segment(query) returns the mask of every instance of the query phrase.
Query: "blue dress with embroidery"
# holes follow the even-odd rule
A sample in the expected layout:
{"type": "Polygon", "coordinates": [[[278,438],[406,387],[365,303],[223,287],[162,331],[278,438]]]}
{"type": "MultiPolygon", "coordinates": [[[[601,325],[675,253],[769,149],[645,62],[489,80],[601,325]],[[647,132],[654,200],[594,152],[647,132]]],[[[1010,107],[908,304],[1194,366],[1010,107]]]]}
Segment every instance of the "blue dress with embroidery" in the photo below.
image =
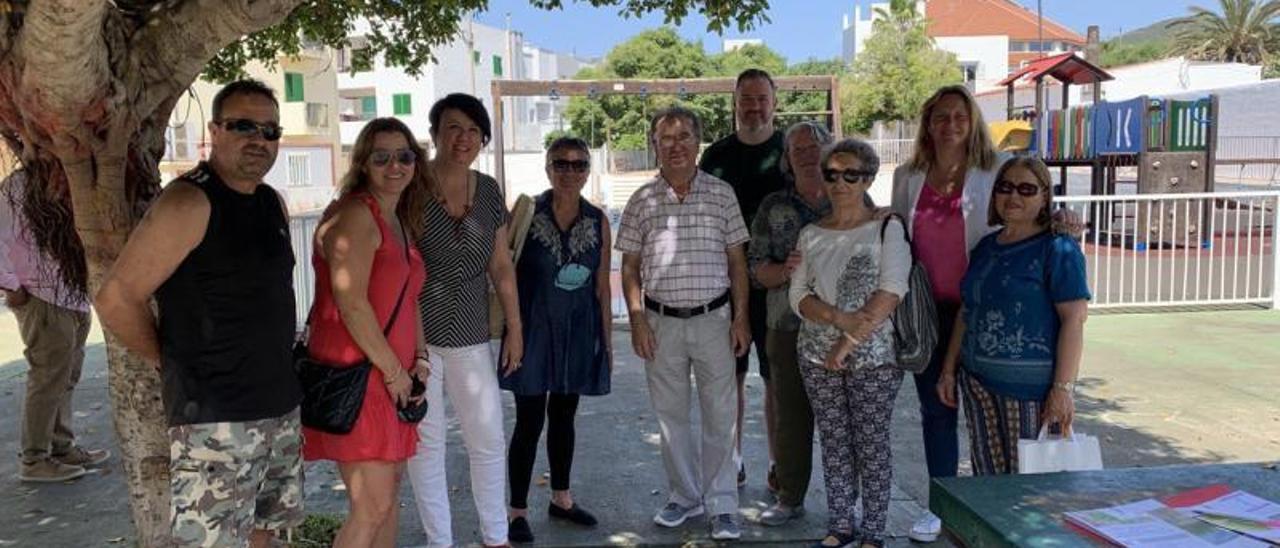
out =
{"type": "Polygon", "coordinates": [[[602,258],[601,223],[606,222],[603,212],[580,198],[580,214],[564,232],[556,225],[551,204],[551,190],[536,199],[533,218],[516,269],[516,275],[523,328],[524,354],[521,367],[509,376],[500,379],[500,387],[520,395],[541,395],[549,392],[558,394],[603,395],[610,392],[610,367],[600,307],[610,304],[600,302],[597,293],[596,273],[602,258]]]}

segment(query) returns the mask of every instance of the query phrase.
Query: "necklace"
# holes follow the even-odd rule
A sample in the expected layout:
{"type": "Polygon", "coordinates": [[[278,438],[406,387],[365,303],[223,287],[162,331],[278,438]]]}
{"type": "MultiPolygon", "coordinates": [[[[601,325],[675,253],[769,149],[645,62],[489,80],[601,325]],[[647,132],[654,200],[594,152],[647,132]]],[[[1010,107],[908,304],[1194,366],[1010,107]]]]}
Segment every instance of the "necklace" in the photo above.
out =
{"type": "Polygon", "coordinates": [[[461,213],[455,217],[450,211],[449,202],[441,188],[443,180],[438,174],[433,164],[428,164],[432,183],[431,187],[433,196],[446,215],[453,223],[453,233],[455,241],[461,240],[463,232],[463,225],[472,210],[475,186],[475,174],[468,169],[465,187],[465,199],[461,213]]]}

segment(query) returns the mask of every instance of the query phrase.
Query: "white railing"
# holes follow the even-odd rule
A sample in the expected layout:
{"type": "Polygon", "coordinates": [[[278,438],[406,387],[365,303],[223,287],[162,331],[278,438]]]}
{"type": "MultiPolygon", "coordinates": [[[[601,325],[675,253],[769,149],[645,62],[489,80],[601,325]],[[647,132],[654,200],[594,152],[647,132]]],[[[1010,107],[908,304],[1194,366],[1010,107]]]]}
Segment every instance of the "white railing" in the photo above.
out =
{"type": "Polygon", "coordinates": [[[899,165],[908,161],[914,151],[914,140],[910,139],[892,139],[888,140],[867,140],[866,142],[873,147],[882,166],[899,165]]]}
{"type": "Polygon", "coordinates": [[[1280,265],[1277,258],[1277,228],[1280,224],[1280,191],[1108,196],[1071,196],[1054,198],[1057,202],[1079,213],[1088,227],[1080,239],[1085,254],[1090,287],[1094,293],[1092,308],[1243,304],[1258,304],[1280,309],[1280,265]]]}
{"type": "Polygon", "coordinates": [[[297,322],[300,327],[305,321],[314,297],[314,272],[311,264],[313,247],[312,240],[319,223],[321,211],[290,216],[290,232],[295,260],[295,266],[293,276],[295,294],[297,322]]]}
{"type": "Polygon", "coordinates": [[[1233,178],[1245,182],[1262,182],[1274,184],[1280,181],[1280,136],[1219,136],[1217,140],[1216,163],[1216,172],[1219,178],[1233,178]]]}

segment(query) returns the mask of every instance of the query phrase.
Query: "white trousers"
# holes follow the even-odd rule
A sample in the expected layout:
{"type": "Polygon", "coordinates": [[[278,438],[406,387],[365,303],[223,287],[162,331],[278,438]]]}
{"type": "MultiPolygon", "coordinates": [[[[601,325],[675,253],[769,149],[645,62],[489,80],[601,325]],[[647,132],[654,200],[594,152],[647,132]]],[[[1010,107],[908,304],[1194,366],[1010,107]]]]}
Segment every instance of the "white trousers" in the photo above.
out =
{"type": "Polygon", "coordinates": [[[408,471],[419,515],[431,547],[447,547],[453,544],[450,506],[445,464],[447,427],[443,394],[447,393],[458,421],[469,458],[471,485],[484,543],[492,546],[507,543],[508,527],[505,497],[506,477],[506,449],[501,400],[496,365],[488,343],[460,348],[429,347],[434,371],[427,384],[428,413],[419,426],[420,438],[415,456],[408,460],[408,471]]]}

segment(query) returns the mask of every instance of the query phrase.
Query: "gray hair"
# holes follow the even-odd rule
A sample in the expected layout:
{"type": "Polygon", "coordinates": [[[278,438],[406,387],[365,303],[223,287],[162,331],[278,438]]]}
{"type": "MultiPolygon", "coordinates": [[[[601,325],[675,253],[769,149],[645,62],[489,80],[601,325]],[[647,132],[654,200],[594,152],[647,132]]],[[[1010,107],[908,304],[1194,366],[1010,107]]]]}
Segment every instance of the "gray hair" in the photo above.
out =
{"type": "Polygon", "coordinates": [[[794,173],[789,160],[789,155],[791,148],[791,139],[793,135],[805,131],[809,131],[813,139],[820,147],[824,147],[833,141],[833,136],[824,126],[814,121],[803,121],[791,125],[784,134],[784,147],[779,167],[781,172],[788,181],[794,182],[794,173]]]}
{"type": "Polygon", "coordinates": [[[822,149],[821,166],[826,170],[830,158],[837,154],[851,154],[861,162],[863,171],[879,172],[880,163],[878,155],[870,144],[862,140],[854,138],[847,138],[828,145],[822,149]]]}
{"type": "Polygon", "coordinates": [[[664,120],[670,118],[681,118],[688,122],[691,130],[696,140],[700,143],[702,134],[702,127],[699,119],[696,113],[689,109],[678,105],[673,105],[656,111],[651,118],[649,130],[649,140],[656,148],[656,130],[659,123],[664,120]]]}

